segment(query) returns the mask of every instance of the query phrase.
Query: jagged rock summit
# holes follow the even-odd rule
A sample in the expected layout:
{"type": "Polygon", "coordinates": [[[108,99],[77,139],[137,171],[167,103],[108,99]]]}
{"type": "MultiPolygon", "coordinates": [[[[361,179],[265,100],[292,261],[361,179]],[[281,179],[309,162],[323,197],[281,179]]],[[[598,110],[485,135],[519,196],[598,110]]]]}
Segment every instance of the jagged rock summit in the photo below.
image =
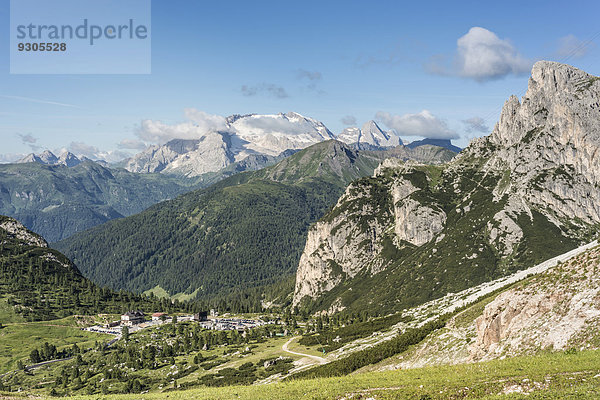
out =
{"type": "Polygon", "coordinates": [[[35,162],[40,164],[49,165],[63,165],[69,167],[73,167],[88,159],[84,157],[79,158],[72,153],[68,151],[63,152],[60,157],[56,157],[51,151],[45,150],[44,152],[38,155],[32,153],[21,159],[15,163],[28,163],[35,162]]]}
{"type": "Polygon", "coordinates": [[[505,275],[574,248],[596,234],[600,221],[600,79],[568,65],[544,61],[534,64],[527,92],[520,102],[514,95],[504,105],[499,121],[490,135],[475,140],[445,167],[437,168],[391,161],[384,162],[372,178],[360,180],[351,184],[330,213],[312,227],[298,268],[294,304],[299,306],[304,298],[308,307],[332,311],[348,307],[359,309],[398,310],[505,275]]]}
{"type": "Polygon", "coordinates": [[[508,192],[511,199],[522,198],[540,208],[552,209],[556,219],[569,221],[576,218],[588,223],[600,222],[600,192],[597,186],[600,182],[600,79],[576,68],[555,62],[541,61],[534,65],[527,91],[521,102],[516,96],[511,96],[504,105],[500,118],[491,135],[475,140],[456,160],[457,166],[472,158],[486,158],[484,170],[496,170],[511,171],[510,187],[497,188],[496,197],[501,195],[501,191],[508,192]]]}
{"type": "Polygon", "coordinates": [[[394,147],[402,144],[402,141],[398,135],[393,131],[384,131],[379,127],[375,121],[371,120],[363,124],[362,128],[352,127],[344,129],[337,137],[338,140],[348,144],[355,144],[359,147],[366,145],[383,148],[390,147],[394,147]]]}

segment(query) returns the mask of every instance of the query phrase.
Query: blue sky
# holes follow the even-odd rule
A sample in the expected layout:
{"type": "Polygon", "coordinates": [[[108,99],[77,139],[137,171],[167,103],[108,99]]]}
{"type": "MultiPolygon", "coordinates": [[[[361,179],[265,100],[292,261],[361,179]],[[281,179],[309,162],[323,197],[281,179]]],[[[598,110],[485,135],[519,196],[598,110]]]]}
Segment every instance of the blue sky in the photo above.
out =
{"type": "Polygon", "coordinates": [[[0,161],[7,161],[34,150],[69,148],[80,154],[117,157],[140,149],[140,125],[146,119],[173,125],[185,121],[184,110],[190,108],[217,115],[295,111],[322,121],[336,134],[354,120],[359,125],[374,117],[389,128],[395,128],[406,140],[415,140],[420,132],[430,130],[432,136],[455,138],[455,142],[464,147],[470,138],[490,132],[508,95],[525,93],[530,65],[540,59],[563,61],[600,76],[600,4],[596,1],[534,1],[470,2],[429,1],[411,2],[385,1],[308,1],[292,3],[269,1],[216,2],[181,0],[152,1],[152,73],[147,75],[11,75],[9,53],[9,0],[0,0],[0,28],[5,34],[0,37],[0,161]]]}

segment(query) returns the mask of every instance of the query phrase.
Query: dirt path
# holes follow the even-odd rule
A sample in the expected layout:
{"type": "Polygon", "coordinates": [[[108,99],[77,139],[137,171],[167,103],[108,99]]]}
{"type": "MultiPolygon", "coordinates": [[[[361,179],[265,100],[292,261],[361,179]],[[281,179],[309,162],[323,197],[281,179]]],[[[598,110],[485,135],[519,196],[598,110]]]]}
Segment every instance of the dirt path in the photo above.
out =
{"type": "Polygon", "coordinates": [[[316,365],[322,365],[330,362],[325,358],[308,354],[293,351],[288,348],[291,342],[301,337],[300,336],[296,336],[289,339],[286,343],[282,345],[282,350],[287,353],[303,357],[301,359],[294,363],[296,366],[288,371],[289,374],[283,375],[279,373],[258,381],[254,383],[258,385],[264,384],[268,384],[280,381],[284,378],[306,369],[312,367],[316,365]]]}
{"type": "Polygon", "coordinates": [[[329,361],[322,357],[306,354],[293,351],[289,350],[288,347],[291,342],[300,337],[298,336],[290,338],[282,347],[282,350],[288,353],[300,356],[307,357],[318,362],[320,364],[324,364],[329,363],[327,362],[329,361]]]}

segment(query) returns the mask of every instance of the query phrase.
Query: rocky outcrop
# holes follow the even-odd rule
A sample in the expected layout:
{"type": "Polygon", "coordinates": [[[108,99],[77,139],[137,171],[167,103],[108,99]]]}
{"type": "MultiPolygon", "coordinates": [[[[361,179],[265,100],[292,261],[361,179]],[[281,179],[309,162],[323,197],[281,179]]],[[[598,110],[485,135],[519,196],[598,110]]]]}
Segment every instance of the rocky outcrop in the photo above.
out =
{"type": "Polygon", "coordinates": [[[334,211],[313,226],[309,232],[305,248],[300,261],[297,274],[294,298],[294,305],[298,305],[304,297],[314,298],[332,289],[345,280],[351,279],[360,273],[375,274],[383,270],[390,261],[378,256],[385,247],[384,241],[390,238],[391,231],[397,235],[391,240],[407,242],[418,247],[428,242],[443,229],[446,217],[444,212],[436,208],[423,205],[410,197],[421,190],[402,174],[414,173],[416,164],[404,165],[398,174],[390,174],[390,165],[397,166],[400,161],[390,159],[384,161],[377,169],[373,178],[358,181],[350,185],[334,207],[334,211]],[[381,179],[381,183],[376,189],[364,184],[375,179],[381,179]],[[377,201],[373,201],[373,195],[377,196],[377,201]]]}
{"type": "MultiPolygon", "coordinates": [[[[294,301],[296,306],[303,297],[314,298],[323,293],[329,291],[346,279],[353,278],[359,272],[365,270],[376,254],[381,250],[378,241],[392,216],[389,210],[376,209],[374,205],[368,202],[360,202],[361,198],[365,198],[357,184],[351,184],[335,206],[341,208],[348,204],[356,204],[351,208],[347,208],[329,219],[317,222],[309,231],[305,247],[300,262],[300,267],[297,274],[294,301]],[[358,230],[353,222],[362,215],[376,215],[380,217],[369,222],[358,230]]],[[[370,265],[371,272],[376,272],[382,268],[382,261],[377,261],[370,265]]]]}
{"type": "Polygon", "coordinates": [[[228,149],[227,143],[222,134],[218,133],[208,133],[200,140],[187,140],[175,139],[161,146],[153,146],[146,150],[127,162],[126,169],[133,172],[144,173],[153,173],[158,172],[182,175],[191,177],[223,169],[234,162],[234,157],[228,149]]]}
{"type": "Polygon", "coordinates": [[[376,298],[382,303],[400,304],[407,298],[391,301],[404,290],[413,294],[412,305],[425,295],[414,294],[416,285],[431,296],[442,296],[450,290],[460,290],[532,265],[573,248],[587,239],[600,220],[600,79],[570,66],[543,61],[534,65],[526,95],[520,100],[513,95],[505,103],[498,122],[489,136],[475,140],[443,169],[410,167],[396,160],[383,163],[371,180],[353,184],[350,193],[310,232],[310,240],[299,264],[294,302],[299,305],[303,297],[313,298],[344,283],[338,294],[353,289],[352,278],[360,275],[363,293],[345,296],[363,307],[378,300],[360,300],[361,296],[376,298]],[[389,284],[390,288],[368,288],[365,279],[381,271],[385,277],[371,279],[376,285],[389,284]],[[389,222],[373,230],[375,223],[382,216],[389,216],[389,222]],[[331,247],[331,238],[344,246],[331,247]],[[335,269],[345,272],[330,278],[335,269]],[[390,293],[387,299],[382,295],[386,290],[390,293]],[[461,283],[456,276],[465,276],[461,283]]]}
{"type": "MultiPolygon", "coordinates": [[[[415,245],[420,246],[432,240],[437,234],[443,230],[446,219],[446,215],[443,211],[434,209],[430,207],[422,205],[419,201],[409,198],[401,198],[394,196],[394,214],[395,218],[394,231],[398,239],[415,245]]],[[[402,192],[406,189],[402,187],[402,192]]]]}
{"type": "Polygon", "coordinates": [[[41,247],[48,247],[47,242],[40,236],[30,231],[26,228],[18,221],[10,217],[0,216],[0,229],[3,229],[7,233],[10,238],[15,238],[23,242],[27,245],[41,247]]]}
{"type": "Polygon", "coordinates": [[[573,347],[595,347],[594,339],[600,325],[600,276],[598,272],[600,265],[600,249],[597,247],[515,288],[502,293],[486,306],[481,316],[476,319],[476,338],[470,349],[471,359],[478,360],[535,352],[543,349],[562,350],[573,347]]]}

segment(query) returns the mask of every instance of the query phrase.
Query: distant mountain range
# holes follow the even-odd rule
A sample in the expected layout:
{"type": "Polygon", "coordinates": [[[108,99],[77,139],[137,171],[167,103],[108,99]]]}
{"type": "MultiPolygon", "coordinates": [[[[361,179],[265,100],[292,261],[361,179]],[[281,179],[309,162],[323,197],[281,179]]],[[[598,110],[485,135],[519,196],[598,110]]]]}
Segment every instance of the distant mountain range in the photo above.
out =
{"type": "Polygon", "coordinates": [[[344,129],[337,137],[337,139],[348,144],[355,144],[359,146],[359,148],[366,145],[384,148],[394,147],[402,144],[402,141],[398,135],[393,131],[384,131],[378,126],[376,122],[371,120],[365,123],[362,128],[352,127],[344,129]]]}
{"type": "MultiPolygon", "coordinates": [[[[174,139],[162,145],[153,146],[131,158],[110,166],[106,162],[90,160],[67,151],[58,156],[47,150],[40,154],[31,154],[12,165],[0,165],[0,212],[19,219],[29,228],[41,233],[52,242],[64,239],[73,234],[113,219],[134,214],[154,204],[190,190],[205,187],[240,172],[257,170],[273,164],[309,146],[335,138],[323,123],[293,112],[283,114],[261,115],[257,114],[229,116],[223,130],[208,133],[196,140],[174,139]]],[[[414,144],[405,148],[396,132],[383,130],[373,121],[369,121],[360,128],[348,128],[336,138],[360,150],[383,150],[398,147],[400,158],[411,159],[426,155],[429,151],[412,153],[418,146],[414,144]]],[[[460,150],[447,142],[434,143],[453,151],[460,150]]],[[[425,140],[421,145],[430,143],[425,140]]]]}
{"type": "Polygon", "coordinates": [[[100,284],[137,291],[145,291],[158,285],[172,295],[184,292],[204,297],[273,283],[294,274],[309,226],[317,220],[333,205],[349,183],[358,178],[371,175],[382,160],[391,157],[395,159],[437,163],[446,162],[454,157],[455,153],[435,146],[423,146],[413,150],[401,147],[385,151],[358,151],[338,141],[326,141],[311,146],[271,166],[258,171],[237,174],[208,188],[188,193],[170,201],[158,204],[139,214],[102,225],[59,242],[54,245],[73,259],[86,275],[100,284]]]}
{"type": "MultiPolygon", "coordinates": [[[[402,141],[395,131],[383,131],[375,121],[368,121],[361,127],[348,127],[336,136],[321,122],[294,112],[289,113],[234,115],[226,118],[224,125],[220,130],[207,132],[197,139],[173,139],[164,144],[152,146],[134,156],[113,165],[137,173],[158,173],[193,178],[205,176],[233,167],[238,170],[244,170],[243,165],[257,164],[259,168],[311,145],[328,140],[335,139],[361,150],[382,150],[402,145],[402,141]]],[[[48,150],[40,154],[30,154],[16,163],[29,163],[34,162],[46,165],[62,165],[73,167],[88,159],[82,156],[78,157],[69,152],[64,152],[59,158],[48,150]]],[[[411,149],[421,145],[430,144],[446,148],[454,152],[459,152],[460,148],[452,145],[449,140],[427,139],[409,144],[411,149]]],[[[105,166],[109,165],[103,161],[95,161],[105,166]]],[[[258,169],[254,167],[247,169],[258,169]]]]}
{"type": "Polygon", "coordinates": [[[193,177],[223,169],[236,162],[242,161],[250,156],[278,156],[285,151],[303,149],[313,144],[336,138],[323,123],[296,113],[290,112],[286,114],[260,115],[256,114],[244,115],[235,115],[227,118],[225,127],[218,131],[208,132],[198,139],[192,140],[173,140],[163,145],[153,146],[124,162],[124,167],[131,172],[151,173],[156,172],[193,177]]]}
{"type": "MultiPolygon", "coordinates": [[[[383,131],[375,121],[368,121],[360,128],[347,128],[336,136],[321,122],[294,112],[284,114],[262,115],[258,114],[242,115],[235,115],[227,118],[227,128],[221,131],[206,133],[202,138],[193,140],[172,140],[163,145],[154,146],[119,164],[130,171],[143,173],[156,172],[191,177],[199,176],[211,172],[215,172],[253,156],[280,156],[285,151],[298,150],[323,141],[335,139],[363,150],[383,150],[402,145],[402,139],[393,131],[383,131]]],[[[455,153],[461,151],[447,140],[439,144],[455,153]]],[[[425,144],[436,144],[425,141],[419,144],[412,144],[411,149],[425,144]]]]}
{"type": "Polygon", "coordinates": [[[293,154],[295,150],[287,150],[278,156],[258,155],[250,155],[241,161],[230,164],[222,170],[190,178],[182,176],[152,173],[143,174],[130,172],[122,168],[110,168],[104,163],[76,157],[69,153],[59,158],[47,151],[39,155],[30,155],[16,164],[0,164],[0,212],[20,220],[30,229],[39,232],[52,243],[113,219],[127,216],[137,213],[158,202],[170,199],[188,191],[209,186],[225,178],[241,172],[257,170],[273,164],[293,154]]]}
{"type": "Polygon", "coordinates": [[[19,219],[29,228],[41,233],[52,242],[65,238],[77,232],[82,231],[115,218],[120,218],[139,212],[160,201],[168,199],[202,185],[201,182],[154,174],[135,174],[122,169],[111,169],[90,161],[84,161],[74,166],[68,167],[57,163],[53,165],[35,163],[0,165],[0,213],[19,219]]]}
{"type": "Polygon", "coordinates": [[[32,153],[21,159],[15,162],[18,164],[29,163],[37,163],[45,165],[62,165],[70,168],[78,165],[83,162],[89,160],[85,157],[78,157],[72,153],[67,151],[64,152],[58,157],[49,150],[45,150],[45,151],[38,155],[32,153]]]}

